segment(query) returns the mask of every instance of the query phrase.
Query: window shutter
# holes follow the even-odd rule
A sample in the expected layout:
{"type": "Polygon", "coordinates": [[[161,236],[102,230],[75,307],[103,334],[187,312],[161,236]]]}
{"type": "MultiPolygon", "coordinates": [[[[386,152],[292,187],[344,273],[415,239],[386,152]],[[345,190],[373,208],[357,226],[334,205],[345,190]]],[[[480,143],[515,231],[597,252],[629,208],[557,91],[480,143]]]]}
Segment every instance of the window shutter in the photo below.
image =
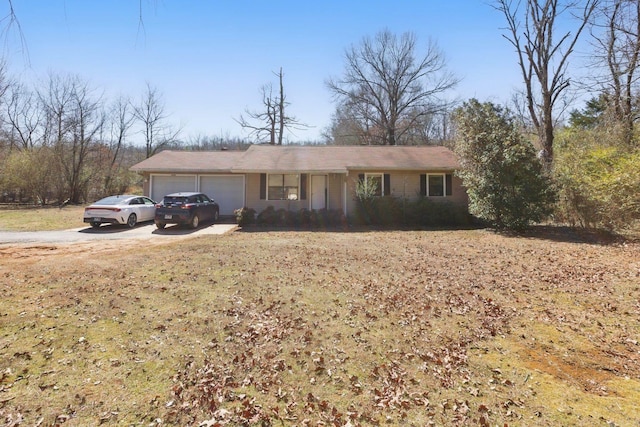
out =
{"type": "Polygon", "coordinates": [[[452,174],[446,174],[446,196],[451,196],[452,194],[452,174]]]}
{"type": "Polygon", "coordinates": [[[390,195],[390,188],[391,190],[390,181],[390,174],[384,174],[384,195],[386,196],[390,195]]]}
{"type": "Polygon", "coordinates": [[[260,174],[260,199],[262,200],[266,200],[266,197],[267,177],[265,173],[261,173],[263,174],[260,174]]]}
{"type": "Polygon", "coordinates": [[[306,200],[307,198],[307,174],[301,174],[300,177],[300,199],[302,200],[306,200]]]}
{"type": "Polygon", "coordinates": [[[420,177],[420,195],[424,197],[427,196],[427,175],[425,174],[421,174],[420,177]]]}

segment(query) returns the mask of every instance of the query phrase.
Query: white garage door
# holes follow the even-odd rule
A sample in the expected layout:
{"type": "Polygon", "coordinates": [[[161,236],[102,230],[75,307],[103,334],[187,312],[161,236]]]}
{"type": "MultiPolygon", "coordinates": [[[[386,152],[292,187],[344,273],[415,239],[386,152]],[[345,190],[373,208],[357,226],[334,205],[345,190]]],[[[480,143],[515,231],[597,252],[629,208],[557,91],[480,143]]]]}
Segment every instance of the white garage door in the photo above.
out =
{"type": "Polygon", "coordinates": [[[177,175],[173,176],[153,175],[151,177],[151,184],[150,197],[159,203],[165,195],[177,192],[189,192],[196,191],[196,175],[177,175]]]}
{"type": "Polygon", "coordinates": [[[200,176],[200,191],[212,198],[220,205],[220,215],[233,215],[233,210],[244,207],[244,176],[218,175],[220,176],[200,176]]]}

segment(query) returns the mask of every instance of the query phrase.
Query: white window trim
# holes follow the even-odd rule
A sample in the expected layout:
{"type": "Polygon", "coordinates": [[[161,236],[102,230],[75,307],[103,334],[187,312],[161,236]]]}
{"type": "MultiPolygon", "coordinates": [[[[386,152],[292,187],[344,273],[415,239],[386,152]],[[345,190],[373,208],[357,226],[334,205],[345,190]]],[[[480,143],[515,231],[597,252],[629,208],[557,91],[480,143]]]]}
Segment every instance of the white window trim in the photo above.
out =
{"type": "Polygon", "coordinates": [[[367,183],[367,181],[369,177],[379,177],[380,181],[380,196],[376,197],[380,197],[384,196],[385,192],[384,183],[384,173],[365,173],[365,186],[367,183]]]}
{"type": "Polygon", "coordinates": [[[447,197],[446,192],[446,174],[444,173],[428,173],[426,177],[426,187],[427,197],[447,197]],[[442,195],[429,195],[430,191],[429,178],[432,176],[438,176],[442,177],[442,195]]]}
{"type": "Polygon", "coordinates": [[[269,198],[270,194],[269,193],[269,179],[271,175],[284,175],[282,176],[291,175],[295,175],[297,179],[297,199],[296,199],[292,201],[296,201],[300,200],[300,174],[298,173],[277,173],[271,174],[267,173],[266,180],[266,200],[271,201],[290,201],[292,200],[284,199],[273,199],[269,198]]]}

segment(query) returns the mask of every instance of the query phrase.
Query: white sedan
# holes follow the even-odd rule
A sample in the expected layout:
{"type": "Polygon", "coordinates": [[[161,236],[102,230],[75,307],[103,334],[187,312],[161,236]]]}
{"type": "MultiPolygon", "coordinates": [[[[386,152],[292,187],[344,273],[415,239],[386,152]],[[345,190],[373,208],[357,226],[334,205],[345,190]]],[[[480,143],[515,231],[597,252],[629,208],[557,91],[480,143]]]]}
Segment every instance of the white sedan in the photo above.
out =
{"type": "Polygon", "coordinates": [[[154,220],[156,203],[148,197],[135,195],[117,195],[107,197],[97,201],[84,209],[84,217],[83,221],[90,224],[94,228],[100,227],[102,223],[121,224],[132,228],[139,222],[154,220]]]}

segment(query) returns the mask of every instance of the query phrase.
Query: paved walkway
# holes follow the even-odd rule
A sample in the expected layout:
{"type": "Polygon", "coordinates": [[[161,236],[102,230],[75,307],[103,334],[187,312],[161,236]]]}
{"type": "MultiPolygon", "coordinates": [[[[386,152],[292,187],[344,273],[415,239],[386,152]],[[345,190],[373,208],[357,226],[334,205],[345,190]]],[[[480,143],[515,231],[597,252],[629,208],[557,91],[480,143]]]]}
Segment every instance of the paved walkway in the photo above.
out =
{"type": "Polygon", "coordinates": [[[203,235],[217,235],[226,233],[237,228],[237,224],[219,224],[205,225],[194,230],[176,226],[168,226],[162,230],[157,229],[153,223],[137,224],[132,229],[122,226],[104,225],[96,229],[89,227],[55,231],[21,232],[12,232],[0,231],[0,245],[32,243],[68,243],[105,240],[134,239],[171,239],[193,237],[203,235]]]}

